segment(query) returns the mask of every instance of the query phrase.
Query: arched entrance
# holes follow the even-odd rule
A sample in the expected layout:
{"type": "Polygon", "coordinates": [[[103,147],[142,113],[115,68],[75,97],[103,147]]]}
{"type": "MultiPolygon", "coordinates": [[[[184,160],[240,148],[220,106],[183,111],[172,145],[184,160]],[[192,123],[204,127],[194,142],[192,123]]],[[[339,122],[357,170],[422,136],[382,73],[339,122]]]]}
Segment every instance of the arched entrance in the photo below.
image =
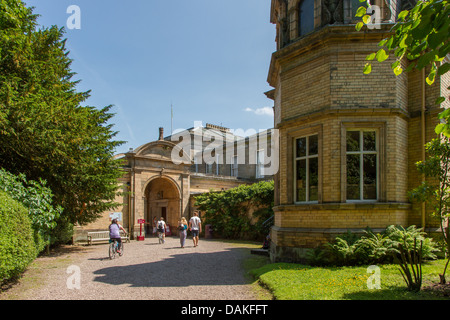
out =
{"type": "Polygon", "coordinates": [[[173,181],[168,178],[163,177],[159,177],[150,181],[146,189],[146,198],[147,200],[145,214],[145,220],[151,223],[146,228],[146,234],[151,234],[156,221],[163,217],[165,222],[170,225],[170,229],[172,233],[176,233],[176,227],[181,217],[181,199],[179,190],[173,181]]]}

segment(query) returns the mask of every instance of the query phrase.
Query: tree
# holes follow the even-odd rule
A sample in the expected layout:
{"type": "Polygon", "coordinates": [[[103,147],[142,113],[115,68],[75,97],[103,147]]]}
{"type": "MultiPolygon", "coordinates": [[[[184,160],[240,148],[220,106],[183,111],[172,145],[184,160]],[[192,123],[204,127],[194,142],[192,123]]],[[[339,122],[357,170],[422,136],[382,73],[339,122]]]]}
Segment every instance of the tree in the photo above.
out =
{"type": "Polygon", "coordinates": [[[99,217],[101,213],[117,206],[114,200],[118,190],[117,180],[122,174],[120,161],[113,159],[114,151],[122,142],[112,140],[117,133],[112,130],[110,106],[99,109],[91,106],[82,106],[91,92],[77,92],[76,87],[79,81],[71,80],[75,74],[70,68],[71,62],[63,37],[65,29],[54,26],[47,28],[38,28],[36,15],[19,0],[1,0],[0,5],[0,166],[14,174],[24,173],[27,179],[38,181],[43,178],[54,195],[54,205],[64,208],[60,221],[83,224],[88,223],[99,217]]]}
{"type": "MultiPolygon", "coordinates": [[[[399,75],[404,71],[401,62],[406,59],[408,62],[405,71],[410,71],[414,69],[421,69],[426,68],[430,70],[425,81],[430,85],[434,83],[436,76],[442,76],[450,70],[450,66],[449,62],[445,60],[450,51],[450,44],[449,40],[450,28],[450,21],[449,17],[450,11],[448,0],[429,0],[425,1],[417,1],[416,5],[410,10],[403,10],[398,15],[398,20],[391,29],[390,36],[379,42],[380,49],[375,53],[372,53],[366,57],[366,60],[371,61],[375,59],[380,63],[388,59],[390,54],[394,54],[397,60],[390,65],[395,75],[399,75]]],[[[356,17],[362,17],[362,21],[355,26],[358,31],[366,24],[370,23],[371,18],[370,13],[372,11],[370,1],[360,0],[360,2],[366,2],[367,7],[363,6],[357,10],[356,17]]],[[[441,114],[442,123],[436,127],[436,132],[450,137],[450,130],[449,113],[441,114]]],[[[371,64],[369,61],[365,66],[363,71],[366,75],[372,72],[371,64]]],[[[445,101],[446,97],[439,97],[435,104],[440,104],[445,101]]]]}
{"type": "MultiPolygon", "coordinates": [[[[397,77],[403,72],[402,61],[407,60],[405,72],[415,69],[425,69],[429,70],[426,80],[427,84],[431,85],[435,82],[436,76],[442,76],[450,70],[450,65],[447,57],[450,51],[449,35],[450,29],[450,21],[449,17],[450,11],[448,0],[425,0],[416,2],[415,6],[410,10],[401,11],[398,15],[398,20],[391,29],[390,35],[379,43],[381,49],[367,56],[366,60],[371,61],[375,59],[379,62],[383,62],[393,53],[397,60],[390,66],[397,77]]],[[[441,228],[447,249],[447,255],[450,254],[448,219],[448,211],[450,186],[448,174],[449,165],[450,109],[445,109],[439,115],[441,123],[436,126],[435,131],[438,136],[425,146],[430,157],[424,162],[417,163],[420,172],[435,179],[436,183],[432,186],[427,181],[411,192],[411,196],[417,200],[434,202],[434,213],[441,220],[441,228]]],[[[355,26],[358,31],[366,24],[370,23],[371,18],[370,14],[372,10],[369,0],[359,0],[366,3],[367,7],[363,6],[358,9],[356,16],[362,17],[362,21],[355,26]]],[[[371,62],[365,64],[363,72],[368,75],[371,71],[371,62]]],[[[439,97],[435,103],[439,105],[445,101],[446,97],[439,97]]],[[[448,260],[440,280],[445,282],[445,274],[448,264],[448,260]]]]}
{"type": "Polygon", "coordinates": [[[433,209],[433,214],[439,219],[444,241],[446,245],[447,257],[448,259],[440,279],[441,283],[446,283],[445,275],[450,259],[450,231],[448,225],[448,220],[450,216],[450,181],[449,177],[450,173],[450,138],[444,136],[442,139],[438,138],[434,139],[426,145],[426,149],[429,156],[424,162],[418,162],[417,165],[420,172],[430,179],[411,191],[410,196],[414,199],[421,202],[426,202],[432,205],[433,209]]]}
{"type": "MultiPolygon", "coordinates": [[[[398,22],[393,26],[389,37],[379,42],[379,46],[384,47],[378,50],[378,52],[370,54],[366,59],[370,61],[375,59],[380,62],[385,61],[392,52],[396,56],[396,61],[390,66],[397,76],[403,72],[401,61],[406,58],[409,62],[406,72],[415,69],[413,68],[421,69],[425,67],[430,67],[430,71],[426,80],[429,85],[434,82],[436,75],[444,75],[450,68],[449,62],[443,62],[450,50],[449,36],[450,20],[448,19],[450,11],[448,0],[429,0],[427,1],[418,1],[414,7],[410,10],[401,11],[398,15],[398,22]]],[[[358,9],[356,16],[362,17],[362,21],[357,24],[356,29],[360,31],[364,24],[368,24],[371,18],[368,10],[371,6],[369,1],[367,1],[368,8],[363,6],[358,9]]],[[[371,64],[369,61],[364,68],[365,73],[371,73],[371,64]]]]}

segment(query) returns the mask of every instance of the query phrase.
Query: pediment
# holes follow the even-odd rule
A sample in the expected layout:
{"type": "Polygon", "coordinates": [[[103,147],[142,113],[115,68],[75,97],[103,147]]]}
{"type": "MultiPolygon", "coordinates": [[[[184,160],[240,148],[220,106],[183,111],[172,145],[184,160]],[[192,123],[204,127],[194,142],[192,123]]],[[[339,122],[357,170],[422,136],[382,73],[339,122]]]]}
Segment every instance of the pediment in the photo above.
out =
{"type": "MultiPolygon", "coordinates": [[[[172,162],[172,153],[173,149],[178,147],[173,143],[168,141],[160,140],[158,141],[151,142],[140,147],[135,151],[136,156],[150,159],[155,160],[164,161],[168,161],[172,162]]],[[[185,153],[183,158],[189,158],[185,153]]]]}

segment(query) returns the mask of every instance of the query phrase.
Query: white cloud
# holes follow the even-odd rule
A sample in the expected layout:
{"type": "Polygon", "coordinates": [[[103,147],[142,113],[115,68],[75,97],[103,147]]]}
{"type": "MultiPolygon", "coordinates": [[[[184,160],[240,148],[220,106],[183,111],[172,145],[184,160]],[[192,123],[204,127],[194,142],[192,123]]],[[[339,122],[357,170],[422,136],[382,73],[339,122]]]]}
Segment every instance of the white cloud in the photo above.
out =
{"type": "Polygon", "coordinates": [[[247,108],[244,110],[247,112],[251,112],[257,115],[264,115],[273,116],[273,109],[270,107],[264,107],[260,108],[255,108],[257,109],[247,108]]]}

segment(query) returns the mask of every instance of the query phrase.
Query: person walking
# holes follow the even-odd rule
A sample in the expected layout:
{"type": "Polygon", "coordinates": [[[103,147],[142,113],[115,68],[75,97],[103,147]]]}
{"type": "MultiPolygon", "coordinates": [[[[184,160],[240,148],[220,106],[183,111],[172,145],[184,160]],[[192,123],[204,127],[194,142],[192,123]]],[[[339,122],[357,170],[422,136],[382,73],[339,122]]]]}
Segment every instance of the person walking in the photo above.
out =
{"type": "Polygon", "coordinates": [[[192,234],[193,238],[194,247],[198,246],[199,236],[199,235],[201,232],[201,220],[198,216],[198,211],[194,211],[194,216],[190,219],[189,224],[189,228],[192,234]]]}
{"type": "Polygon", "coordinates": [[[161,217],[160,220],[157,225],[157,232],[162,235],[162,238],[164,244],[165,242],[165,238],[166,224],[163,217],[161,217]]]}
{"type": "Polygon", "coordinates": [[[183,216],[180,221],[179,226],[180,242],[181,248],[184,248],[185,244],[185,242],[187,234],[187,227],[188,227],[186,219],[183,216]]]}

